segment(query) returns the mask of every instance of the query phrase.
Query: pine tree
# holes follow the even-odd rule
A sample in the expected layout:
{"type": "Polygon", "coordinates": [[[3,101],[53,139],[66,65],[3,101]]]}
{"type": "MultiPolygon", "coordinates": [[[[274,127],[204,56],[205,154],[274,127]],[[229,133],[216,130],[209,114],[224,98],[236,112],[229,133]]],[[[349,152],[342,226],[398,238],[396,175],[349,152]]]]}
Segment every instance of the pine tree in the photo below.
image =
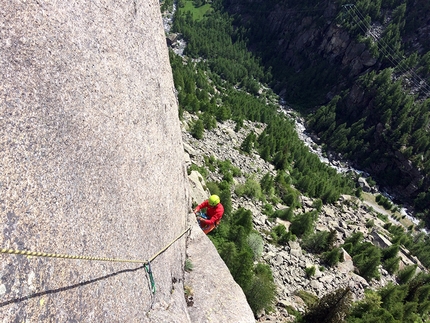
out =
{"type": "Polygon", "coordinates": [[[191,130],[191,133],[194,138],[199,139],[199,140],[203,138],[204,131],[204,127],[203,123],[199,118],[194,124],[191,130]]]}
{"type": "Polygon", "coordinates": [[[352,293],[348,286],[347,288],[338,289],[331,293],[327,294],[320,299],[317,303],[306,312],[302,319],[302,323],[343,323],[350,309],[352,302],[352,293]]]}

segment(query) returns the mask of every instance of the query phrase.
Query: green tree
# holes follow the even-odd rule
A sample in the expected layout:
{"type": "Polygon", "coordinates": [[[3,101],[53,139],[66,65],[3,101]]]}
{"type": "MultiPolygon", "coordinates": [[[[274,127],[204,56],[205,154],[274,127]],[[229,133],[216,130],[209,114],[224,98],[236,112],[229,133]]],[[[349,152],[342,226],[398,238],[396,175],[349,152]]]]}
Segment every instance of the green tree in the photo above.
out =
{"type": "Polygon", "coordinates": [[[317,218],[317,216],[316,212],[312,211],[313,212],[308,212],[297,215],[292,221],[290,228],[290,231],[295,235],[299,237],[308,234],[312,232],[314,228],[314,224],[317,218]]]}
{"type": "Polygon", "coordinates": [[[275,300],[276,286],[274,283],[270,268],[267,264],[257,264],[254,270],[254,276],[251,283],[249,288],[245,292],[246,297],[249,304],[254,313],[257,314],[260,310],[265,309],[271,309],[275,300]]]}
{"type": "Polygon", "coordinates": [[[203,123],[199,118],[194,124],[191,130],[191,134],[192,134],[194,138],[199,139],[199,140],[203,138],[204,132],[204,127],[203,123]]]}
{"type": "Polygon", "coordinates": [[[352,303],[352,291],[348,288],[340,288],[331,293],[325,295],[313,306],[303,315],[301,322],[306,323],[343,323],[349,311],[350,307],[352,303]]]}

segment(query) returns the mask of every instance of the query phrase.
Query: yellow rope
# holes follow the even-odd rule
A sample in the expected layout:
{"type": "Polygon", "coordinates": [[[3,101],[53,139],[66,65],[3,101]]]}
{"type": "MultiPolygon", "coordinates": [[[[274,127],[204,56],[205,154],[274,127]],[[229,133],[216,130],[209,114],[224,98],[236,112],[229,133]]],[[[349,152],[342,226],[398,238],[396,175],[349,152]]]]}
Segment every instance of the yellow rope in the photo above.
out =
{"type": "Polygon", "coordinates": [[[54,254],[42,252],[28,251],[22,250],[6,249],[4,248],[0,249],[0,253],[7,254],[11,254],[24,255],[38,257],[60,258],[65,259],[74,259],[87,260],[98,261],[117,262],[138,263],[142,263],[146,264],[152,262],[155,258],[168,249],[171,245],[182,237],[185,233],[189,231],[191,227],[189,227],[167,245],[148,260],[138,260],[120,259],[110,258],[91,256],[67,255],[63,254],[54,254]]]}

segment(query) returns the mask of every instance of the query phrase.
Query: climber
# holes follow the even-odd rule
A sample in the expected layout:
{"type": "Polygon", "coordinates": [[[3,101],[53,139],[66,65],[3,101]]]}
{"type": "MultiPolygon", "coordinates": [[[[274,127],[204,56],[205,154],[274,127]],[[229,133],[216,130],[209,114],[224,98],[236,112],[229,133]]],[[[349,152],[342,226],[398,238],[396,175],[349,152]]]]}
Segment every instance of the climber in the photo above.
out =
{"type": "Polygon", "coordinates": [[[224,206],[220,203],[220,199],[218,195],[211,195],[209,199],[204,201],[200,204],[194,209],[194,213],[197,214],[197,219],[202,229],[206,235],[215,228],[219,224],[224,213],[224,206]],[[199,211],[206,208],[206,212],[199,211]]]}

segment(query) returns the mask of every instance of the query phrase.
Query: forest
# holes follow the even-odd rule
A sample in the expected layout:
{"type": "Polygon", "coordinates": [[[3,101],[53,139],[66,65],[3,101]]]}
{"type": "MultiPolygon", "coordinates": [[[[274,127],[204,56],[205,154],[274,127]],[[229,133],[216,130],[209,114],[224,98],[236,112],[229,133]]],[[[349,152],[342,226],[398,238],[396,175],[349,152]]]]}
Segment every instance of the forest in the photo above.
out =
{"type": "MultiPolygon", "coordinates": [[[[321,206],[338,200],[341,194],[361,195],[361,191],[354,176],[344,176],[319,161],[300,140],[295,132],[293,123],[283,114],[279,112],[277,91],[285,84],[294,83],[296,88],[285,92],[285,98],[307,117],[308,123],[329,149],[335,150],[351,160],[359,160],[364,167],[398,152],[410,159],[414,166],[425,170],[428,165],[428,100],[421,90],[412,95],[405,86],[402,71],[380,55],[381,69],[369,71],[352,80],[325,104],[314,107],[336,76],[348,74],[340,68],[329,68],[328,62],[319,62],[314,70],[311,66],[302,73],[286,73],[290,68],[268,48],[269,54],[261,54],[260,50],[275,36],[263,38],[264,23],[261,19],[251,23],[248,15],[246,23],[240,24],[241,18],[227,11],[234,1],[191,1],[179,0],[172,31],[180,33],[187,42],[183,58],[170,51],[170,57],[174,80],[178,95],[180,118],[185,110],[199,117],[190,131],[196,139],[202,138],[205,129],[210,130],[218,123],[231,119],[236,122],[236,130],[241,129],[244,120],[257,121],[267,125],[261,135],[250,134],[239,147],[245,154],[255,149],[261,157],[275,166],[277,176],[267,174],[258,182],[251,178],[241,187],[233,187],[233,178],[241,172],[226,161],[219,161],[210,156],[206,157],[206,168],[221,172],[223,181],[206,183],[212,194],[219,194],[225,207],[225,217],[220,226],[210,237],[236,280],[243,290],[254,313],[272,308],[275,295],[275,288],[270,268],[259,259],[262,243],[261,237],[252,228],[252,214],[244,209],[233,211],[231,205],[232,189],[238,195],[244,195],[264,201],[266,214],[272,218],[281,218],[292,222],[290,231],[279,225],[270,233],[275,243],[282,245],[299,238],[304,249],[320,256],[326,266],[335,266],[339,261],[341,247],[350,253],[356,266],[365,280],[378,279],[379,265],[397,276],[397,285],[389,285],[377,291],[367,291],[364,299],[353,303],[350,289],[340,289],[320,299],[309,299],[307,313],[295,313],[298,322],[427,322],[430,309],[430,275],[423,273],[415,275],[416,265],[399,270],[397,253],[400,246],[406,246],[428,267],[430,263],[430,244],[426,234],[415,235],[412,229],[406,232],[401,227],[387,224],[393,243],[391,248],[381,249],[363,241],[361,234],[351,236],[342,246],[334,247],[333,232],[315,233],[313,226],[321,206]],[[298,198],[300,194],[315,198],[314,211],[295,216],[293,211],[300,203],[298,198]],[[360,87],[366,94],[361,106],[352,107],[348,104],[349,92],[348,85],[360,87]],[[272,205],[281,202],[289,207],[283,211],[274,211],[272,205]],[[313,87],[319,89],[309,94],[313,87]]],[[[406,34],[413,28],[409,19],[403,1],[386,2],[358,1],[353,8],[359,8],[365,22],[380,18],[390,7],[390,21],[406,34]]],[[[256,15],[267,14],[269,5],[291,6],[300,15],[321,10],[307,10],[321,4],[311,0],[300,2],[271,0],[251,3],[246,9],[256,15]]],[[[361,27],[345,17],[344,3],[339,2],[338,22],[360,41],[366,42],[377,56],[383,51],[360,35],[361,27]]],[[[425,220],[430,204],[430,195],[425,177],[419,184],[419,193],[414,197],[415,205],[425,220]]],[[[423,78],[427,77],[425,54],[415,53],[401,62],[423,78]]],[[[394,165],[385,169],[387,175],[375,174],[375,178],[389,184],[395,179],[402,181],[402,172],[394,165]]],[[[385,44],[406,54],[407,50],[391,32],[385,44]]],[[[165,0],[163,7],[168,8],[173,2],[165,0]]],[[[200,172],[205,175],[203,167],[200,172]]]]}
{"type": "Polygon", "coordinates": [[[430,2],[422,0],[363,0],[351,1],[341,0],[331,3],[326,1],[310,0],[301,2],[272,0],[264,1],[224,1],[225,9],[234,17],[233,25],[244,34],[254,52],[261,58],[262,65],[269,69],[273,75],[269,85],[276,93],[282,93],[286,101],[306,116],[309,128],[319,137],[329,151],[335,151],[354,163],[359,168],[367,171],[382,185],[396,197],[398,203],[412,205],[420,219],[430,225],[430,177],[429,97],[430,93],[430,39],[427,24],[430,18],[430,2]],[[321,50],[325,40],[323,30],[338,28],[348,32],[350,44],[363,44],[374,59],[373,65],[364,67],[352,76],[352,64],[344,64],[345,56],[326,53],[321,50]],[[300,43],[303,28],[316,36],[296,53],[292,47],[300,43]],[[284,25],[276,24],[278,18],[284,25]],[[302,21],[307,21],[307,26],[302,25],[302,21]]]}

